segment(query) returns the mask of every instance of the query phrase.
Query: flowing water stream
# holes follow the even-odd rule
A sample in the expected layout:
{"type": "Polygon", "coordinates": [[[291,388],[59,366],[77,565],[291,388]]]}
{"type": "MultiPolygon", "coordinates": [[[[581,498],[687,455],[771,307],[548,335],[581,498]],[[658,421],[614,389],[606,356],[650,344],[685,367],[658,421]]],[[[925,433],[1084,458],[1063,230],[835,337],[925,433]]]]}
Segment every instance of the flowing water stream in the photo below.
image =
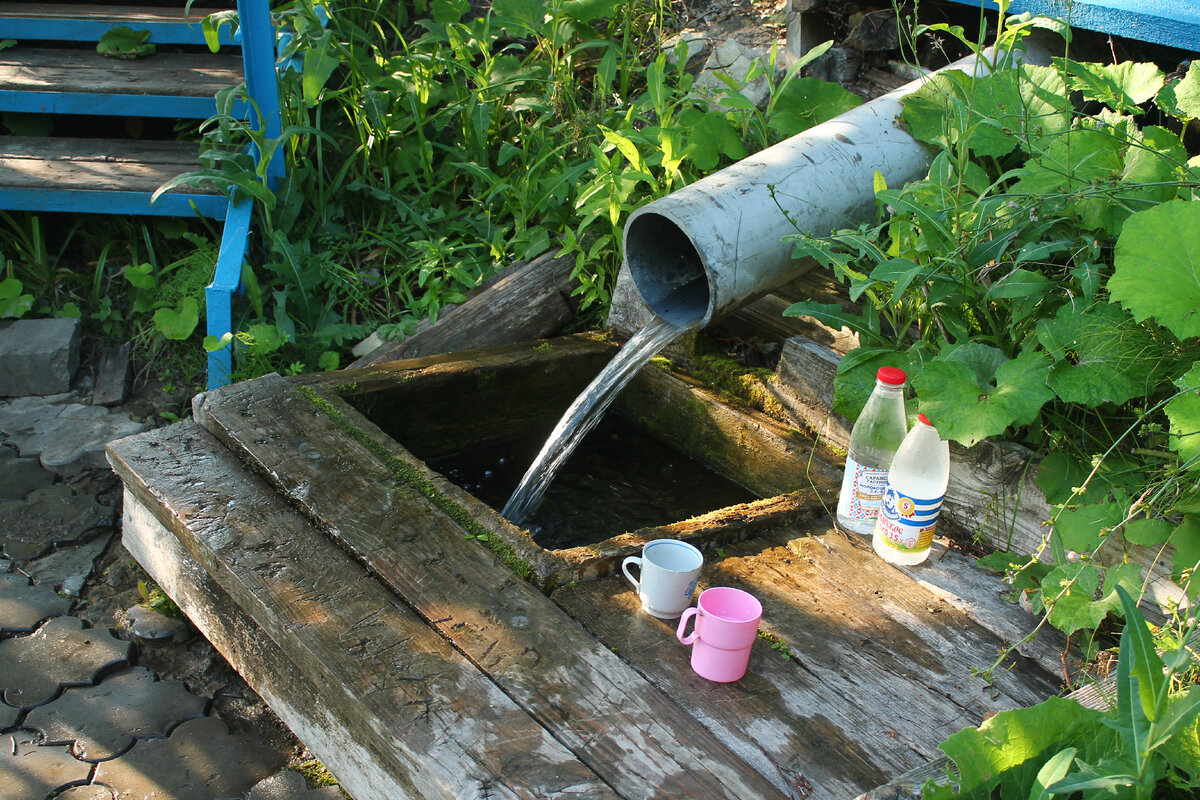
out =
{"type": "Polygon", "coordinates": [[[532,518],[553,478],[586,434],[593,429],[618,393],[648,361],[687,330],[690,326],[676,324],[655,316],[624,345],[613,359],[575,400],[562,417],[503,509],[502,515],[516,524],[525,524],[532,518]]]}

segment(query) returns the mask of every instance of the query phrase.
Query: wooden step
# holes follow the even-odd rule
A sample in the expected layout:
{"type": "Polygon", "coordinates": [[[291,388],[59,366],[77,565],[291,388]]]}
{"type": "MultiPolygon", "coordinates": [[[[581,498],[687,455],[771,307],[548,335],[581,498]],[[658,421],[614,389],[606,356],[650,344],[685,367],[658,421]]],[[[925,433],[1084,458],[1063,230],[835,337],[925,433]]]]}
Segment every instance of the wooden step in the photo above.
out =
{"type": "Polygon", "coordinates": [[[214,95],[223,88],[240,83],[243,79],[242,59],[233,55],[160,53],[142,59],[124,60],[104,57],[92,50],[16,47],[0,53],[0,110],[32,113],[140,116],[204,119],[215,113],[214,95]]]}
{"type": "Polygon", "coordinates": [[[198,169],[198,145],[193,143],[129,140],[110,140],[0,136],[0,209],[189,216],[195,213],[216,218],[224,214],[228,198],[214,187],[186,188],[164,194],[152,207],[149,199],[159,186],[180,174],[198,169]]]}
{"type": "MultiPolygon", "coordinates": [[[[222,9],[193,6],[189,9],[109,5],[75,5],[51,3],[23,3],[7,1],[0,5],[0,39],[59,41],[96,41],[111,28],[125,25],[137,30],[150,30],[150,41],[157,44],[205,44],[200,22],[206,15],[222,9]]],[[[231,40],[230,28],[225,25],[220,31],[223,45],[231,40]]]]}

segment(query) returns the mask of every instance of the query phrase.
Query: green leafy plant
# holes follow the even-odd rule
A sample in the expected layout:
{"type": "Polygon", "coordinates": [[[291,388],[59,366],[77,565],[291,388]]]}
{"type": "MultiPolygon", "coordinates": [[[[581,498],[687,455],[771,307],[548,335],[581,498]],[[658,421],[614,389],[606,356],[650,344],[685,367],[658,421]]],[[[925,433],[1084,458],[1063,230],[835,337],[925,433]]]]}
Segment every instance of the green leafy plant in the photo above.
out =
{"type": "Polygon", "coordinates": [[[977,728],[966,728],[939,745],[955,766],[943,785],[927,784],[922,795],[929,800],[968,798],[1011,800],[1046,800],[1058,796],[1146,798],[1184,796],[1200,787],[1200,726],[1200,686],[1178,687],[1176,677],[1194,668],[1195,658],[1189,645],[1195,626],[1190,624],[1175,646],[1159,655],[1145,620],[1126,590],[1116,589],[1127,622],[1121,636],[1115,684],[1115,701],[1106,712],[1087,708],[1072,699],[1054,698],[1033,707],[1000,712],[977,728]]]}
{"type": "Polygon", "coordinates": [[[1171,82],[1154,64],[1101,65],[1057,57],[1051,66],[1011,65],[984,76],[942,72],[905,100],[902,119],[914,136],[936,148],[928,178],[898,189],[875,182],[881,221],[824,237],[796,235],[797,254],[814,257],[844,281],[861,312],[803,302],[788,310],[858,331],[863,345],[841,361],[836,381],[835,410],[856,418],[880,365],[896,365],[907,370],[920,408],[946,437],[969,447],[987,438],[1013,437],[1044,454],[1037,480],[1055,511],[1047,540],[1033,557],[1001,552],[982,563],[1004,571],[1062,631],[1096,628],[1108,613],[1120,610],[1116,588],[1141,593],[1140,569],[1126,558],[1105,569],[1097,558],[1102,548],[1173,545],[1172,569],[1194,598],[1200,584],[1186,583],[1200,558],[1196,508],[1200,421],[1196,414],[1200,323],[1194,310],[1200,298],[1200,216],[1195,190],[1199,164],[1176,133],[1199,112],[1200,67],[1171,82]],[[1053,556],[1053,568],[1038,562],[1043,555],[1053,556]]]}
{"type": "Polygon", "coordinates": [[[9,318],[21,318],[32,308],[34,297],[30,294],[23,293],[23,284],[15,278],[7,278],[0,282],[0,319],[9,318]]]}
{"type": "Polygon", "coordinates": [[[156,52],[156,46],[149,42],[151,31],[147,30],[134,30],[127,26],[119,26],[110,29],[99,37],[96,48],[97,52],[104,56],[119,59],[134,59],[146,57],[156,52]]]}

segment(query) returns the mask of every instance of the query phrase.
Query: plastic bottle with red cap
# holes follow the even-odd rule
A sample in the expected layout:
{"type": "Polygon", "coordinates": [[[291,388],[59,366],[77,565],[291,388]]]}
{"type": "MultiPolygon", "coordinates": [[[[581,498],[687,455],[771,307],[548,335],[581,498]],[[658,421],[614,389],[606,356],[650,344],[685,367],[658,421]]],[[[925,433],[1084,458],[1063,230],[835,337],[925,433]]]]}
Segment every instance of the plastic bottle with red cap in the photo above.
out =
{"type": "Polygon", "coordinates": [[[943,440],[924,414],[919,414],[917,422],[902,442],[891,465],[873,536],[873,549],[885,560],[891,563],[905,565],[919,564],[928,558],[942,502],[948,485],[950,461],[948,442],[943,440]]]}
{"type": "Polygon", "coordinates": [[[838,525],[846,529],[867,536],[871,536],[885,487],[889,468],[907,430],[904,394],[906,372],[896,367],[883,367],[877,370],[876,385],[852,429],[837,510],[838,525]]]}

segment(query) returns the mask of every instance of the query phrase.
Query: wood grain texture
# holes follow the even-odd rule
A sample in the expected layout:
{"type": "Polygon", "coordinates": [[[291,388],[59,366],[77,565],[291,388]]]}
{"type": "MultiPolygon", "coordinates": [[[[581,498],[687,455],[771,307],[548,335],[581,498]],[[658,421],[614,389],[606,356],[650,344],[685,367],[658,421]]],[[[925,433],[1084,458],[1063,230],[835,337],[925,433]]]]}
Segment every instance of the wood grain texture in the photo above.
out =
{"type": "Polygon", "coordinates": [[[515,265],[487,287],[440,317],[436,323],[400,341],[388,343],[350,365],[357,367],[394,360],[537,340],[555,335],[574,317],[570,301],[572,257],[556,257],[548,253],[529,262],[515,265]]]}
{"type": "MultiPolygon", "coordinates": [[[[209,393],[194,405],[197,419],[365,564],[615,790],[626,798],[782,798],[780,791],[734,755],[718,739],[600,643],[554,603],[503,565],[491,551],[465,537],[464,531],[408,485],[400,484],[377,453],[349,437],[322,411],[282,378],[271,376],[209,393]]],[[[340,412],[397,458],[406,452],[347,405],[340,412]]]]}
{"type": "Polygon", "coordinates": [[[558,590],[554,599],[654,683],[674,697],[749,762],[775,766],[783,783],[805,781],[815,798],[842,798],[858,794],[937,756],[936,744],[965,725],[978,724],[987,712],[1038,702],[1057,691],[1055,676],[1021,657],[1013,672],[998,671],[992,685],[970,675],[971,668],[988,666],[1002,643],[991,632],[877,558],[869,548],[820,526],[811,531],[785,530],[725,549],[727,557],[705,567],[701,585],[735,586],[751,592],[765,604],[761,631],[772,639],[756,643],[747,676],[735,685],[713,685],[689,673],[686,649],[675,642],[670,626],[637,613],[637,599],[621,577],[608,578],[558,590]]]}
{"type": "MultiPolygon", "coordinates": [[[[313,691],[313,697],[292,696],[289,705],[318,701],[318,707],[296,713],[339,721],[343,736],[388,756],[379,767],[412,798],[465,797],[614,797],[612,791],[421,619],[237,461],[225,448],[191,422],[180,425],[112,443],[109,457],[134,501],[146,507],[174,536],[183,548],[267,637],[260,644],[268,650],[273,644],[313,691]]],[[[151,571],[168,571],[171,559],[150,546],[141,553],[151,571]]]]}
{"type": "MultiPolygon", "coordinates": [[[[130,191],[153,192],[168,180],[186,172],[199,169],[197,144],[183,142],[121,141],[69,138],[41,138],[0,136],[0,185],[21,189],[59,188],[81,191],[130,191]]],[[[216,188],[203,186],[178,189],[191,193],[219,194],[216,188]]]]}
{"type": "Polygon", "coordinates": [[[0,91],[44,91],[68,94],[112,94],[191,97],[202,98],[214,97],[219,90],[239,83],[244,79],[241,56],[215,54],[159,53],[139,59],[116,59],[103,56],[94,50],[18,47],[0,51],[0,91]]]}
{"type": "Polygon", "coordinates": [[[5,2],[0,5],[0,19],[84,19],[110,21],[116,24],[125,24],[157,22],[175,22],[192,20],[198,23],[204,16],[221,9],[204,7],[194,3],[189,10],[182,6],[157,8],[153,7],[89,4],[30,3],[24,2],[5,2]]]}

